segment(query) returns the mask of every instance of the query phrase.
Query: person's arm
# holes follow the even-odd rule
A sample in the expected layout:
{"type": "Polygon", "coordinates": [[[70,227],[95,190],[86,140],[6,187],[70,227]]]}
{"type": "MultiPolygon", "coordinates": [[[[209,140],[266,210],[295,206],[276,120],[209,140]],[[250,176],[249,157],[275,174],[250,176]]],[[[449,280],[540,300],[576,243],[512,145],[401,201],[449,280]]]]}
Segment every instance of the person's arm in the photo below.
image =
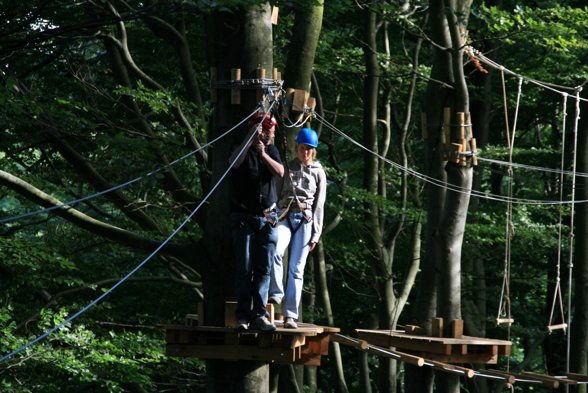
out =
{"type": "Polygon", "coordinates": [[[263,146],[258,150],[262,159],[266,164],[269,170],[272,175],[277,176],[281,178],[284,174],[284,166],[279,162],[272,158],[266,151],[263,142],[259,141],[263,146]]]}
{"type": "Polygon", "coordinates": [[[244,161],[248,151],[253,144],[255,140],[259,140],[255,137],[252,138],[253,134],[257,132],[259,135],[259,126],[255,125],[250,131],[246,137],[243,141],[233,152],[229,158],[229,164],[233,164],[233,168],[238,168],[244,161]]]}
{"type": "Polygon", "coordinates": [[[315,199],[313,207],[313,234],[310,241],[310,250],[312,251],[318,242],[322,233],[323,222],[324,218],[324,205],[326,198],[326,187],[327,189],[326,174],[322,168],[318,173],[317,190],[316,189],[315,199]]]}

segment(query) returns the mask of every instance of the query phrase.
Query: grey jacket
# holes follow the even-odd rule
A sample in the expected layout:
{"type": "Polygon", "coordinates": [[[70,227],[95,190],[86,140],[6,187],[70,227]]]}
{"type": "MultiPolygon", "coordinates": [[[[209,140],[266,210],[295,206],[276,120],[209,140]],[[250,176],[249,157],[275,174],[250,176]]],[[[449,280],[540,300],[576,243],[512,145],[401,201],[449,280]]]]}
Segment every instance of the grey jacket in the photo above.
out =
{"type": "MultiPolygon", "coordinates": [[[[324,205],[326,197],[326,189],[327,185],[325,173],[321,164],[316,161],[307,166],[303,165],[296,157],[288,162],[284,176],[279,199],[278,206],[281,210],[285,210],[294,196],[294,190],[299,202],[304,202],[313,213],[313,233],[310,241],[318,243],[320,237],[322,233],[324,214],[324,205]]],[[[292,201],[295,207],[296,201],[292,201]]]]}

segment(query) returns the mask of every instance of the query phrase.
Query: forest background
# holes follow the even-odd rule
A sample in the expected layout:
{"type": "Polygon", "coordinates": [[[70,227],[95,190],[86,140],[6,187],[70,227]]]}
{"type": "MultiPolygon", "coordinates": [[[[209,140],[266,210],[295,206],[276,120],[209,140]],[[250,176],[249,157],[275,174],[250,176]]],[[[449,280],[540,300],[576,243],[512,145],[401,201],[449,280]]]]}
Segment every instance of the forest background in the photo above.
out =
{"type": "MultiPolygon", "coordinates": [[[[303,321],[340,327],[343,334],[353,336],[356,328],[393,328],[410,323],[426,327],[431,316],[456,314],[447,291],[459,296],[457,313],[465,320],[466,335],[513,340],[513,354],[495,367],[559,375],[568,370],[586,373],[586,315],[586,203],[567,203],[587,200],[585,177],[569,175],[574,168],[586,174],[586,130],[574,98],[587,79],[588,10],[581,1],[397,2],[365,3],[341,1],[327,4],[275,2],[280,9],[278,23],[265,32],[271,46],[243,48],[265,52],[288,86],[296,57],[308,62],[310,85],[318,116],[308,124],[320,133],[319,158],[329,178],[324,237],[307,266],[303,321]],[[468,107],[480,162],[461,171],[472,181],[455,189],[474,190],[471,200],[461,200],[462,213],[434,206],[447,197],[438,193],[457,166],[438,159],[439,110],[446,102],[452,109],[468,107]],[[443,224],[456,213],[461,282],[444,290],[444,268],[432,247],[449,227],[443,224]],[[460,51],[462,43],[442,47],[436,17],[451,21],[449,30],[462,26],[468,45],[524,79],[487,64],[478,65],[460,51]],[[316,48],[300,52],[301,25],[315,34],[316,48]],[[451,69],[435,68],[443,54],[457,54],[460,65],[451,69]],[[546,326],[567,322],[571,314],[571,331],[546,332],[546,326]],[[467,105],[446,92],[457,90],[462,77],[467,105]],[[422,112],[428,114],[429,139],[422,139],[422,112]],[[497,316],[515,318],[513,325],[495,325],[497,316]],[[307,13],[321,20],[317,26],[303,19],[307,13]],[[549,90],[531,81],[549,83],[549,90]],[[365,145],[365,151],[344,136],[365,145]]],[[[254,110],[258,102],[246,98],[238,108],[211,103],[210,69],[217,52],[237,50],[210,40],[214,23],[254,10],[267,22],[270,4],[244,1],[211,2],[169,1],[5,1],[0,4],[0,76],[0,279],[1,285],[0,388],[8,392],[77,392],[212,391],[218,364],[191,359],[165,357],[165,332],[153,328],[158,324],[182,324],[204,299],[208,322],[218,325],[223,302],[232,296],[231,244],[221,241],[229,231],[226,210],[227,181],[217,183],[227,167],[228,146],[244,137],[244,126],[217,140],[254,110]],[[6,357],[75,315],[76,319],[16,354],[6,357]],[[69,208],[42,210],[76,200],[69,208]],[[92,303],[114,285],[114,290],[98,302],[92,303]]],[[[279,392],[302,391],[417,391],[405,365],[334,346],[319,368],[279,370],[279,392]]],[[[476,378],[475,382],[458,379],[457,389],[470,392],[501,391],[505,386],[476,378]]],[[[283,143],[297,128],[280,127],[276,141],[284,157],[290,148],[283,143]]]]}

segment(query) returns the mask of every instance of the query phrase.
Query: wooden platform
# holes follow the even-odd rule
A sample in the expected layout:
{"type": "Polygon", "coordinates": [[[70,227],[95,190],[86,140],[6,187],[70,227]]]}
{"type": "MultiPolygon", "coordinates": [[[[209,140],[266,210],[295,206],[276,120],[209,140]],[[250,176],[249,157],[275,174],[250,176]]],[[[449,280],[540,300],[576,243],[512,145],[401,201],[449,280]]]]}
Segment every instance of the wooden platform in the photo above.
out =
{"type": "Polygon", "coordinates": [[[244,360],[258,360],[283,364],[320,365],[321,355],[328,355],[328,347],[330,335],[340,332],[339,328],[328,327],[299,323],[299,329],[285,329],[281,321],[275,321],[277,328],[274,332],[265,332],[258,330],[249,330],[244,333],[230,327],[189,326],[173,325],[158,325],[157,329],[166,330],[166,356],[175,357],[196,357],[202,359],[244,360]]]}
{"type": "Polygon", "coordinates": [[[356,329],[357,337],[372,344],[387,348],[396,348],[397,350],[435,361],[450,363],[475,363],[496,364],[500,355],[509,355],[512,342],[508,341],[464,336],[456,338],[432,337],[412,334],[399,330],[368,330],[356,329]]]}

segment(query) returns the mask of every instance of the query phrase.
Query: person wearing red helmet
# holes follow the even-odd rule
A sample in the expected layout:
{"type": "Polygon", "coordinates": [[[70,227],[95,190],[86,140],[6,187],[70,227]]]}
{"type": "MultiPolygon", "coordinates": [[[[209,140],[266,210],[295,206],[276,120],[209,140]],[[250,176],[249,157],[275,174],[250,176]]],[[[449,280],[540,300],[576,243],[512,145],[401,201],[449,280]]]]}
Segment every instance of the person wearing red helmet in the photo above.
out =
{"type": "Polygon", "coordinates": [[[275,134],[276,119],[268,113],[255,113],[248,122],[250,131],[242,143],[233,150],[228,162],[233,165],[232,171],[233,183],[230,218],[236,263],[236,285],[237,295],[236,326],[237,330],[258,329],[268,331],[275,330],[276,326],[269,322],[266,317],[266,307],[270,278],[271,267],[276,250],[278,217],[276,211],[278,196],[276,188],[276,178],[283,176],[284,170],[278,150],[271,142],[275,134]]]}
{"type": "Polygon", "coordinates": [[[303,285],[303,276],[308,253],[314,249],[321,235],[322,231],[326,193],[326,175],[321,164],[315,160],[318,143],[318,135],[313,129],[303,128],[297,134],[295,140],[297,144],[297,157],[288,162],[278,203],[278,213],[280,213],[280,222],[278,228],[278,237],[277,250],[272,267],[269,295],[269,302],[278,304],[282,303],[282,315],[284,319],[284,328],[297,328],[297,321],[299,314],[299,307],[303,285]],[[286,291],[283,287],[283,259],[286,249],[290,246],[286,291]]]}

